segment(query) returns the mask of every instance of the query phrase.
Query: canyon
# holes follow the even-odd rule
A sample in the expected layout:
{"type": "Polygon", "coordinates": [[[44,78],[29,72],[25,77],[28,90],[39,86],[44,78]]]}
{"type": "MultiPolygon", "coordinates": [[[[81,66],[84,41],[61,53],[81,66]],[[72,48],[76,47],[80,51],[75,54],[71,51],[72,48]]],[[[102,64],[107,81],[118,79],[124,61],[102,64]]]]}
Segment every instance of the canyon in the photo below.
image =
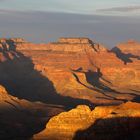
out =
{"type": "Polygon", "coordinates": [[[99,43],[86,38],[66,38],[62,37],[57,42],[53,42],[46,44],[35,44],[20,38],[0,39],[0,91],[0,113],[1,117],[0,122],[1,126],[0,131],[0,139],[11,138],[22,138],[29,139],[31,138],[41,140],[53,140],[57,139],[66,140],[90,140],[94,137],[97,140],[103,140],[126,139],[130,137],[129,132],[132,132],[131,137],[136,140],[139,136],[138,132],[140,129],[140,103],[140,43],[133,40],[121,43],[110,49],[99,43]],[[126,129],[128,125],[130,129],[126,129]],[[104,133],[102,129],[106,130],[104,133]],[[7,131],[9,135],[6,135],[7,131]]]}

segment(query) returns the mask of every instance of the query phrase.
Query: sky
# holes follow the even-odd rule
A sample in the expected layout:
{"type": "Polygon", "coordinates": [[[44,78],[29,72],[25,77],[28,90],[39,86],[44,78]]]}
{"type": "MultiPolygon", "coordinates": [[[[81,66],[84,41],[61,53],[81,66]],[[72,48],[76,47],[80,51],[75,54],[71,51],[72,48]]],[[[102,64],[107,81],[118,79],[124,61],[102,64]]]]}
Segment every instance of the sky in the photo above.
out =
{"type": "Polygon", "coordinates": [[[140,27],[139,29],[140,21],[140,0],[0,0],[0,37],[22,37],[30,41],[39,43],[40,42],[47,42],[54,41],[63,36],[70,37],[88,37],[92,39],[102,43],[109,47],[113,47],[116,43],[130,39],[134,39],[140,41],[140,27]]]}

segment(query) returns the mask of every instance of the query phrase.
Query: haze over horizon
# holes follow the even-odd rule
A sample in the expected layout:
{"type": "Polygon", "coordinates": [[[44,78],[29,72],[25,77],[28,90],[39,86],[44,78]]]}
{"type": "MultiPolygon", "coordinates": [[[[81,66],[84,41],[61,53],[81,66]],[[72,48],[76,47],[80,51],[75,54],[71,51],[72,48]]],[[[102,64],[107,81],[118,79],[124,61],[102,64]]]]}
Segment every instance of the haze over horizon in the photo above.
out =
{"type": "Polygon", "coordinates": [[[117,0],[119,1],[109,0],[95,1],[89,0],[85,1],[75,0],[43,0],[38,1],[32,0],[0,0],[0,20],[1,18],[0,27],[0,33],[1,33],[0,37],[23,37],[29,41],[36,42],[47,42],[54,41],[58,38],[63,36],[68,37],[88,37],[92,39],[102,43],[109,47],[113,47],[116,43],[130,39],[134,39],[140,41],[139,37],[140,35],[140,30],[139,26],[140,22],[140,1],[136,0],[117,0]]]}

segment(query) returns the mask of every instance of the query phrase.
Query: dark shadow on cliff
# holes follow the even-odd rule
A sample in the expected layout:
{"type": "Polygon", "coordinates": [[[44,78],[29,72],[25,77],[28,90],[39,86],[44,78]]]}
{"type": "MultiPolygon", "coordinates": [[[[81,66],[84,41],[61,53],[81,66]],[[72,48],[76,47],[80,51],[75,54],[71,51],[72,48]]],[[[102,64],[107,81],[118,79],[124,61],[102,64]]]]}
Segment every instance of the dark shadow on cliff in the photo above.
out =
{"type": "Polygon", "coordinates": [[[97,68],[97,71],[88,70],[87,72],[83,71],[82,68],[80,68],[76,70],[72,70],[71,68],[71,72],[72,71],[74,76],[78,82],[82,84],[77,76],[74,72],[84,73],[86,78],[86,81],[95,88],[99,90],[111,92],[114,91],[114,90],[109,87],[101,82],[100,83],[100,79],[101,79],[110,84],[112,83],[107,80],[103,78],[103,74],[101,73],[100,68],[97,68]]]}
{"type": "Polygon", "coordinates": [[[109,84],[110,82],[102,78],[104,77],[102,77],[103,75],[98,67],[96,72],[89,70],[86,72],[84,72],[86,77],[87,82],[93,86],[94,87],[100,89],[104,91],[108,91],[112,92],[114,90],[105,85],[101,82],[100,83],[100,79],[102,79],[108,82],[109,84]]]}
{"type": "Polygon", "coordinates": [[[94,87],[94,91],[95,90],[105,95],[105,96],[110,98],[110,99],[123,101],[126,102],[129,100],[125,99],[118,99],[112,96],[105,94],[106,93],[112,93],[113,96],[113,93],[124,95],[123,94],[125,95],[126,94],[133,96],[134,96],[135,99],[138,99],[140,95],[138,94],[138,90],[136,93],[136,90],[130,90],[133,92],[128,92],[124,93],[123,91],[123,93],[111,88],[112,84],[112,83],[104,78],[103,79],[103,75],[99,68],[96,69],[98,70],[94,72],[94,71],[89,70],[86,72],[82,72],[85,74],[87,82],[93,86],[94,87]],[[106,82],[107,83],[109,84],[107,85],[105,85],[102,81],[106,82]]]}
{"type": "Polygon", "coordinates": [[[94,91],[101,93],[104,96],[102,97],[96,97],[97,99],[106,100],[114,100],[123,102],[127,102],[129,100],[127,99],[120,99],[115,96],[115,94],[120,95],[128,95],[133,96],[133,99],[132,100],[136,102],[140,102],[140,95],[134,90],[130,90],[133,92],[128,92],[124,93],[123,91],[123,93],[111,88],[112,84],[112,83],[104,78],[102,73],[101,72],[99,68],[98,67],[96,71],[88,70],[87,72],[83,71],[83,69],[81,67],[75,70],[70,69],[77,82],[87,88],[94,91]],[[91,86],[85,84],[81,82],[77,74],[77,73],[84,73],[86,78],[87,84],[88,82],[91,86]],[[107,85],[106,85],[101,81],[105,81],[104,82],[109,84],[107,85]]]}
{"type": "Polygon", "coordinates": [[[137,97],[136,95],[135,98],[131,101],[136,102],[140,103],[140,91],[136,90],[131,90],[136,93],[137,93],[137,97]]]}
{"type": "Polygon", "coordinates": [[[80,81],[78,76],[74,73],[72,73],[78,83],[89,89],[93,91],[95,91],[102,94],[104,96],[102,97],[95,97],[98,99],[105,100],[103,99],[108,100],[112,100],[113,101],[114,100],[123,102],[127,102],[129,100],[123,99],[118,99],[115,97],[111,95],[105,94],[108,92],[112,92],[111,93],[113,92],[118,93],[118,92],[114,90],[109,88],[109,90],[107,91],[108,90],[105,91],[102,89],[98,87],[98,88],[93,86],[92,84],[92,86],[88,86],[83,83],[80,81]]]}
{"type": "Polygon", "coordinates": [[[15,47],[13,42],[9,40],[7,43],[10,45],[10,48],[6,50],[7,49],[2,50],[2,51],[4,55],[7,59],[7,61],[0,63],[0,74],[1,72],[0,79],[0,84],[4,86],[8,91],[10,93],[14,96],[15,96],[22,99],[26,99],[30,101],[38,101],[50,104],[62,105],[67,109],[72,108],[79,104],[92,104],[87,100],[81,99],[77,99],[70,97],[66,97],[61,95],[57,93],[54,87],[52,82],[46,77],[45,77],[38,71],[34,69],[34,65],[31,59],[25,56],[21,53],[20,52],[16,52],[15,47]],[[9,54],[13,56],[14,57],[12,61],[11,58],[9,55],[9,54]]]}
{"type": "Polygon", "coordinates": [[[12,98],[7,98],[3,100],[0,101],[0,139],[3,140],[31,140],[32,136],[37,133],[38,133],[41,131],[46,128],[46,124],[49,120],[52,117],[60,113],[64,110],[55,106],[51,106],[43,104],[37,103],[33,103],[23,100],[19,100],[15,98],[11,97],[12,98]]]}
{"type": "Polygon", "coordinates": [[[131,101],[135,102],[140,103],[140,95],[139,95],[135,96],[135,98],[131,101]]]}
{"type": "Polygon", "coordinates": [[[135,58],[139,60],[140,60],[140,56],[134,55],[130,53],[126,53],[128,54],[122,52],[118,47],[114,47],[111,51],[112,52],[114,52],[118,58],[122,60],[126,66],[127,63],[132,63],[133,61],[132,62],[131,58],[135,58]]]}
{"type": "MultiPolygon", "coordinates": [[[[140,117],[112,117],[114,118],[99,119],[94,122],[90,127],[84,130],[80,130],[76,132],[75,137],[74,136],[73,140],[107,140],[139,140],[140,138],[140,117]]],[[[112,112],[112,114],[114,114],[115,115],[117,113],[112,112]]]]}
{"type": "Polygon", "coordinates": [[[140,91],[139,90],[129,89],[132,91],[136,93],[140,93],[140,91]]]}
{"type": "Polygon", "coordinates": [[[10,109],[6,108],[0,109],[4,111],[0,111],[0,139],[3,140],[27,140],[31,139],[34,134],[39,132],[45,129],[46,124],[49,119],[44,121],[40,120],[42,119],[38,117],[34,114],[34,115],[29,112],[26,110],[21,110],[15,109],[11,107],[11,112],[10,109]]]}
{"type": "MultiPolygon", "coordinates": [[[[2,108],[0,105],[0,139],[9,140],[21,139],[26,140],[30,139],[34,134],[39,132],[45,129],[46,124],[49,119],[55,115],[66,110],[73,108],[78,105],[81,104],[94,105],[87,100],[81,99],[76,99],[71,97],[67,97],[63,96],[56,92],[52,82],[46,77],[45,77],[38,71],[34,69],[34,65],[31,59],[25,56],[21,53],[15,50],[15,46],[13,42],[9,40],[7,43],[10,45],[10,48],[7,48],[6,44],[2,44],[4,45],[3,49],[0,50],[0,52],[7,60],[3,62],[0,62],[0,85],[3,85],[10,94],[21,99],[25,99],[29,101],[39,101],[47,104],[42,104],[45,105],[45,110],[42,111],[42,108],[37,110],[36,109],[34,113],[31,113],[28,109],[24,108],[20,109],[19,110],[20,102],[25,100],[18,100],[10,99],[10,101],[5,99],[5,100],[1,102],[4,102],[5,105],[7,106],[2,108]]],[[[36,103],[34,103],[30,106],[34,107],[36,103]]],[[[39,105],[37,105],[37,108],[39,108],[39,105]]]]}

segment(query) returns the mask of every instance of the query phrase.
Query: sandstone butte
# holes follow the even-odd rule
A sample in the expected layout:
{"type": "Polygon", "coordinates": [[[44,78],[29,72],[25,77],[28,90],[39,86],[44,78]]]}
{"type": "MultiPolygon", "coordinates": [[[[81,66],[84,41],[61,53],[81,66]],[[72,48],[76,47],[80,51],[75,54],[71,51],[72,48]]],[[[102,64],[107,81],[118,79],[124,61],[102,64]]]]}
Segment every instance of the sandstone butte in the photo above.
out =
{"type": "Polygon", "coordinates": [[[138,136],[137,131],[139,131],[139,106],[138,102],[140,101],[140,56],[138,52],[140,51],[140,44],[132,40],[125,43],[121,43],[110,50],[106,48],[101,44],[86,38],[61,38],[56,42],[45,44],[35,44],[20,38],[12,38],[10,39],[0,39],[0,83],[2,86],[0,92],[1,93],[0,100],[1,113],[3,117],[0,120],[1,125],[0,130],[1,135],[0,139],[5,139],[5,134],[8,138],[19,137],[31,137],[42,130],[46,127],[44,131],[36,135],[35,139],[45,137],[49,139],[55,134],[62,140],[66,138],[71,139],[90,139],[94,136],[98,140],[108,140],[122,137],[124,140],[131,130],[138,136]],[[72,109],[71,111],[63,113],[51,119],[50,118],[58,113],[72,109]],[[93,109],[97,105],[104,105],[104,106],[93,109]],[[126,130],[126,126],[130,126],[130,128],[126,130]],[[123,103],[131,100],[132,102],[125,103],[123,103]],[[10,135],[6,135],[7,130],[10,135]],[[83,106],[75,107],[82,104],[83,106]],[[50,119],[49,123],[46,122],[50,119]],[[107,107],[106,105],[112,105],[107,107]],[[103,132],[104,129],[106,133],[103,132]]]}

